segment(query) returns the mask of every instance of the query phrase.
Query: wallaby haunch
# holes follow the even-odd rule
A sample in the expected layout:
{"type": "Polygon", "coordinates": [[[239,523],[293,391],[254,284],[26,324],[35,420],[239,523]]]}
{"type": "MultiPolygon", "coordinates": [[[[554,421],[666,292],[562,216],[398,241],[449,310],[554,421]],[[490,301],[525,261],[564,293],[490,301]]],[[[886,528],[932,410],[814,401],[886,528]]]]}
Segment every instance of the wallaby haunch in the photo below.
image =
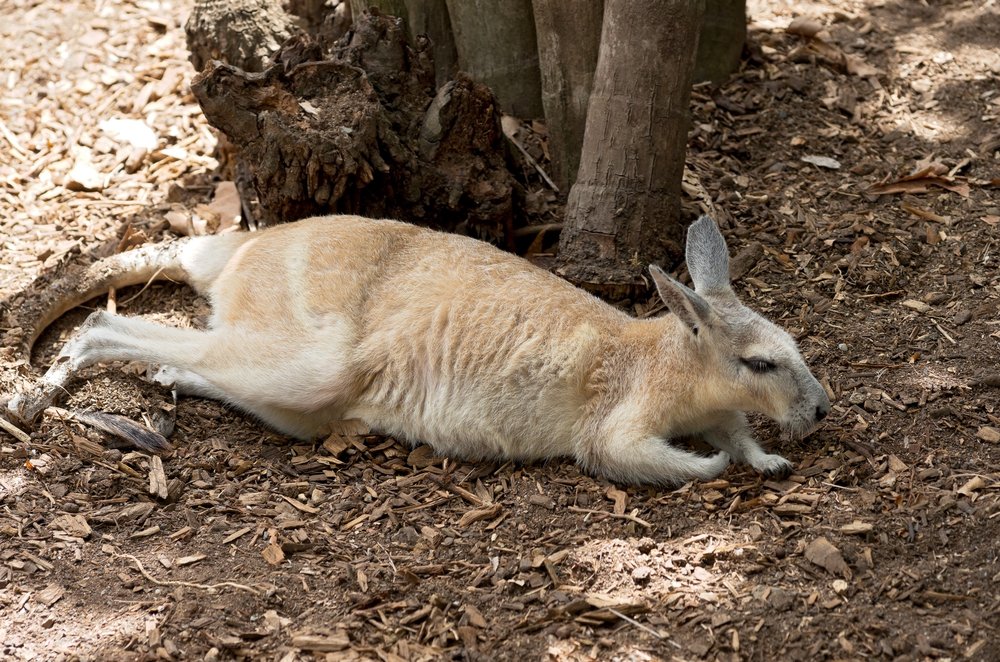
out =
{"type": "Polygon", "coordinates": [[[53,318],[107,289],[164,278],[187,282],[211,301],[212,314],[207,330],[174,328],[103,312],[93,312],[34,390],[15,396],[8,404],[10,414],[29,422],[56,398],[75,371],[100,361],[131,360],[161,364],[156,380],[186,393],[225,401],[298,438],[321,436],[332,421],[360,418],[375,430],[413,442],[426,441],[438,454],[465,459],[502,458],[529,461],[569,455],[588,471],[626,482],[669,484],[717,476],[733,459],[766,473],[782,473],[792,466],[783,457],[765,452],[751,434],[743,412],[762,412],[793,433],[806,434],[827,414],[831,403],[788,334],[740,303],[729,285],[727,245],[712,219],[703,217],[689,227],[686,252],[694,291],[650,265],[656,288],[672,314],[637,320],[549,273],[482,242],[393,221],[341,216],[305,220],[257,232],[193,238],[140,248],[99,261],[71,285],[33,330],[32,341],[53,318]],[[670,437],[700,435],[720,452],[706,457],[670,445],[670,437]]]}

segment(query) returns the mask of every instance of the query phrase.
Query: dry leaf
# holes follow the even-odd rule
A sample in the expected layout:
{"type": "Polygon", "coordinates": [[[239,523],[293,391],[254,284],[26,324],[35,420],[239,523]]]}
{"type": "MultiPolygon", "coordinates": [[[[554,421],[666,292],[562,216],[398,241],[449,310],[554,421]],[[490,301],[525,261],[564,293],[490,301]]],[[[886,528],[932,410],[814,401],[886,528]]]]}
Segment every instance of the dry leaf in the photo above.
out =
{"type": "Polygon", "coordinates": [[[932,187],[937,187],[958,193],[967,198],[970,194],[970,186],[966,183],[957,181],[948,175],[948,167],[938,162],[925,160],[917,163],[914,171],[908,175],[893,181],[885,180],[869,188],[868,193],[879,195],[883,194],[906,193],[919,193],[926,192],[932,187]]]}
{"type": "Polygon", "coordinates": [[[213,200],[209,205],[197,205],[196,210],[200,216],[208,221],[208,229],[214,234],[219,234],[238,227],[242,214],[242,203],[235,183],[230,181],[219,182],[216,188],[213,200]]]}
{"type": "Polygon", "coordinates": [[[970,479],[957,490],[958,493],[968,497],[972,497],[976,491],[986,486],[987,484],[982,477],[977,475],[970,479]]]}
{"type": "Polygon", "coordinates": [[[909,466],[893,454],[890,454],[887,459],[888,468],[895,473],[902,473],[909,470],[909,466]]]}
{"type": "Polygon", "coordinates": [[[197,563],[206,558],[206,555],[202,554],[196,554],[179,558],[175,561],[175,565],[179,566],[190,565],[197,563]]]}

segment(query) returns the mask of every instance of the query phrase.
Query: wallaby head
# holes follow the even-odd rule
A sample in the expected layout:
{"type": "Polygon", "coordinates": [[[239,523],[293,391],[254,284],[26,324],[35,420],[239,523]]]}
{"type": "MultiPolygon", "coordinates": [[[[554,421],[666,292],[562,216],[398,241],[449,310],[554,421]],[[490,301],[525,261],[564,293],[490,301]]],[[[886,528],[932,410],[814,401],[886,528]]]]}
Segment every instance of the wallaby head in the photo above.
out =
{"type": "Polygon", "coordinates": [[[686,258],[694,289],[689,288],[669,276],[653,264],[650,269],[657,290],[666,305],[684,324],[690,335],[688,347],[698,354],[698,364],[703,371],[698,377],[703,384],[703,391],[720,411],[753,411],[765,414],[791,433],[801,435],[810,431],[829,412],[830,402],[824,389],[809,370],[790,335],[740,302],[730,286],[728,250],[723,236],[711,218],[704,215],[688,228],[686,258]]]}

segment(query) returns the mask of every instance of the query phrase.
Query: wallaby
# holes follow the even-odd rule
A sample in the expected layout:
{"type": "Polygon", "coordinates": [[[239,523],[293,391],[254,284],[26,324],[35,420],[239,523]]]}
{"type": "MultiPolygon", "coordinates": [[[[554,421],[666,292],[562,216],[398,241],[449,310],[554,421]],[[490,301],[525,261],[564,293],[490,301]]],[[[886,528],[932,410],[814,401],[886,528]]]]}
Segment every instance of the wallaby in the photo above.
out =
{"type": "Polygon", "coordinates": [[[727,244],[714,222],[704,215],[688,229],[686,255],[694,291],[650,265],[652,280],[671,314],[638,320],[530,263],[477,240],[392,221],[340,216],[314,218],[254,232],[182,239],[125,252],[93,264],[84,276],[58,288],[59,297],[30,332],[27,347],[57,315],[107,290],[160,278],[184,281],[209,299],[213,311],[206,330],[174,328],[103,312],[93,312],[36,387],[9,400],[9,413],[28,422],[54,401],[75,371],[94,363],[121,360],[160,364],[156,380],[183,393],[220,400],[250,413],[283,433],[306,440],[323,434],[332,421],[357,418],[372,429],[414,443],[424,441],[441,455],[470,460],[503,459],[530,461],[570,455],[586,470],[622,482],[670,485],[719,475],[733,459],[768,474],[787,472],[792,465],[783,457],[765,452],[752,435],[743,412],[762,412],[793,433],[808,434],[831,408],[826,392],[808,369],[790,335],[740,303],[729,285],[727,244]],[[671,437],[700,435],[720,452],[705,457],[669,444],[671,437]]]}

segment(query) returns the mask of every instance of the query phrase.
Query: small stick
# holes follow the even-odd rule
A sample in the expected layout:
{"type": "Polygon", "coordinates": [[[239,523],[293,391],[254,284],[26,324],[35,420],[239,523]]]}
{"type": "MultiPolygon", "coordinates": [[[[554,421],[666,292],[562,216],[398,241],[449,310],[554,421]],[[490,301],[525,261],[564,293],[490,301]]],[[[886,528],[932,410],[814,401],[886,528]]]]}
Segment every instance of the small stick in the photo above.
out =
{"type": "Polygon", "coordinates": [[[560,222],[539,225],[527,226],[516,229],[513,234],[516,237],[520,237],[533,236],[539,234],[563,229],[564,224],[560,222]]]}
{"type": "Polygon", "coordinates": [[[623,620],[653,635],[659,639],[664,639],[666,635],[661,632],[643,624],[636,620],[622,613],[615,609],[609,607],[607,608],[609,612],[623,620]]]}
{"type": "Polygon", "coordinates": [[[440,479],[435,476],[431,476],[432,480],[444,489],[453,493],[467,501],[471,504],[477,507],[481,507],[487,504],[479,497],[473,493],[451,482],[446,482],[440,479]]]}
{"type": "Polygon", "coordinates": [[[551,189],[557,193],[560,191],[557,186],[552,180],[536,160],[530,155],[522,144],[512,135],[510,135],[505,132],[505,134],[510,141],[515,145],[522,154],[527,162],[536,170],[551,189]]]}
{"type": "Polygon", "coordinates": [[[619,514],[607,511],[583,508],[575,506],[568,506],[568,509],[573,512],[598,515],[603,515],[635,522],[646,528],[652,528],[652,524],[632,514],[619,514]]]}
{"type": "Polygon", "coordinates": [[[115,287],[111,286],[108,292],[106,309],[109,314],[117,314],[117,291],[115,287]]]}
{"type": "Polygon", "coordinates": [[[8,421],[2,416],[0,416],[0,428],[1,428],[22,443],[30,443],[30,436],[12,423],[8,421]]]}

